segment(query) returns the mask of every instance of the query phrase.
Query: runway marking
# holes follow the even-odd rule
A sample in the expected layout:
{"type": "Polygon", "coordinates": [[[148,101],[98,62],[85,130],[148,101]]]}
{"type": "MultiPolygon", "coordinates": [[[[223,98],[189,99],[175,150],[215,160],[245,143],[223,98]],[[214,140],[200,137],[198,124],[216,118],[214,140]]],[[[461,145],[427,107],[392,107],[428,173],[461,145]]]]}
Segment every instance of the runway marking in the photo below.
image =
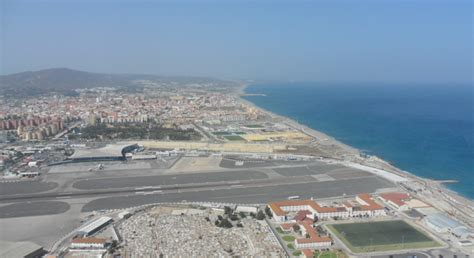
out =
{"type": "Polygon", "coordinates": [[[156,190],[154,191],[147,192],[143,191],[138,191],[134,193],[137,195],[148,195],[160,193],[164,192],[160,190],[156,190]]]}
{"type": "Polygon", "coordinates": [[[211,198],[208,199],[222,199],[232,197],[247,197],[260,196],[264,196],[268,194],[248,194],[246,195],[235,195],[227,196],[223,196],[211,198]]]}

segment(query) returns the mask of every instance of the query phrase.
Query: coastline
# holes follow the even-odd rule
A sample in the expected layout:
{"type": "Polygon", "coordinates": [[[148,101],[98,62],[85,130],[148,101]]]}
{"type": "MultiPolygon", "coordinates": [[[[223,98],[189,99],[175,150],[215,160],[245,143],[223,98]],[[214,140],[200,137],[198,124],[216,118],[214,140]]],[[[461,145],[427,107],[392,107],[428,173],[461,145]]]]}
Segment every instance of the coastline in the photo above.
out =
{"type": "MultiPolygon", "coordinates": [[[[362,152],[356,148],[348,145],[324,133],[300,123],[288,117],[276,114],[257,105],[243,98],[246,94],[245,90],[251,84],[242,84],[236,91],[237,97],[241,102],[265,113],[274,118],[280,119],[289,125],[319,140],[327,141],[328,144],[334,144],[342,148],[358,158],[350,161],[344,159],[341,163],[350,166],[364,166],[370,168],[366,170],[374,174],[374,170],[381,170],[404,178],[409,182],[417,182],[426,188],[428,192],[434,195],[439,195],[444,198],[443,203],[437,203],[435,198],[426,201],[433,206],[445,212],[453,212],[445,205],[461,209],[460,213],[468,213],[458,219],[473,227],[474,225],[474,211],[474,200],[464,196],[447,187],[441,182],[428,178],[424,178],[399,168],[376,156],[366,157],[359,156],[362,152]],[[372,171],[368,170],[375,169],[372,171]]],[[[401,182],[396,182],[399,186],[401,182]]]]}

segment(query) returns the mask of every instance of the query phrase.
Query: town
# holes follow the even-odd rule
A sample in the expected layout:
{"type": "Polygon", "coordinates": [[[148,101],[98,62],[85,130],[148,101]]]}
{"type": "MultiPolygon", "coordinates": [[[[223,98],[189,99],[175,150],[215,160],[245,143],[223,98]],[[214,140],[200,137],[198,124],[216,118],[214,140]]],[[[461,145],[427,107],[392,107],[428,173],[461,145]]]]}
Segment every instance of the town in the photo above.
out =
{"type": "Polygon", "coordinates": [[[225,84],[196,82],[182,83],[141,80],[142,90],[129,92],[109,87],[77,89],[74,96],[51,94],[33,98],[3,99],[0,109],[0,167],[1,171],[0,198],[1,257],[134,257],[189,256],[324,257],[449,257],[473,254],[473,206],[437,191],[440,184],[409,175],[374,156],[366,155],[329,137],[286,118],[272,114],[254,106],[241,97],[244,83],[225,84]]]}

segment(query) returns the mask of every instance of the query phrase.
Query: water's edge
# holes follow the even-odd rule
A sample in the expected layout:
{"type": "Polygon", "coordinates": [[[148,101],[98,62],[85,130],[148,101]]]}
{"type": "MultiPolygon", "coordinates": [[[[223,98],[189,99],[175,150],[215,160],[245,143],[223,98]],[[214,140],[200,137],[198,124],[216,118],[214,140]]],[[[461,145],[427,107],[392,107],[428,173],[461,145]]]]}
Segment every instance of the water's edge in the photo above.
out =
{"type": "MultiPolygon", "coordinates": [[[[296,124],[300,122],[294,120],[294,118],[290,117],[286,114],[282,114],[276,110],[272,110],[268,106],[264,107],[262,106],[256,101],[251,97],[246,96],[240,98],[246,102],[249,102],[260,109],[273,114],[293,120],[296,124]]],[[[446,184],[444,188],[453,194],[472,200],[472,196],[463,193],[457,190],[457,184],[446,184]]],[[[401,170],[417,177],[427,179],[449,179],[449,175],[444,178],[436,178],[423,175],[413,172],[408,167],[408,173],[405,168],[401,170]]],[[[255,92],[250,93],[247,91],[249,87],[258,87],[258,85],[245,85],[240,89],[240,93],[251,94],[255,92]]],[[[326,131],[311,125],[312,124],[306,124],[302,126],[306,126],[312,129],[323,133],[328,134],[326,131]]],[[[353,146],[353,145],[347,143],[344,139],[340,139],[337,137],[330,137],[346,145],[353,146]]],[[[373,152],[369,149],[371,153],[385,160],[384,155],[380,155],[379,153],[373,152]]],[[[395,161],[390,160],[391,164],[399,169],[399,164],[395,161]]],[[[262,94],[268,94],[268,92],[262,91],[262,94]]],[[[365,152],[365,150],[357,149],[361,152],[365,152]]]]}

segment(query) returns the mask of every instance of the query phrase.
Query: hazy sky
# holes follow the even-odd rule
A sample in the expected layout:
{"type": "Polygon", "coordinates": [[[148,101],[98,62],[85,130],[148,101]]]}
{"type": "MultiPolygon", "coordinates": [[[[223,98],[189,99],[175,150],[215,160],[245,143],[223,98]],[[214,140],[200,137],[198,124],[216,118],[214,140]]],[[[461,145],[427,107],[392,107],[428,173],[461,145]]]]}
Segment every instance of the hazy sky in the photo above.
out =
{"type": "Polygon", "coordinates": [[[89,71],[119,73],[147,73],[167,75],[192,75],[242,79],[414,82],[472,82],[473,66],[473,7],[470,0],[420,0],[416,1],[400,0],[294,1],[185,1],[18,1],[1,0],[1,74],[56,67],[66,67],[89,71]]]}

